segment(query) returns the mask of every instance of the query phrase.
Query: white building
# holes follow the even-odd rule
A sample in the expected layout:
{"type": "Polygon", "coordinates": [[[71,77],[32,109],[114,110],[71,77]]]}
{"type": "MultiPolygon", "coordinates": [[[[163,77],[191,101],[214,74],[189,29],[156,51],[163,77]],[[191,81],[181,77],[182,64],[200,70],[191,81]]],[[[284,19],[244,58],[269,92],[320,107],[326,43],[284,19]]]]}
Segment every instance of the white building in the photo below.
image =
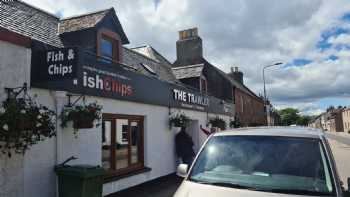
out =
{"type": "MultiPolygon", "coordinates": [[[[103,106],[103,126],[80,130],[76,139],[71,125],[64,129],[60,125],[60,119],[57,117],[56,132],[57,136],[33,146],[24,156],[15,154],[11,159],[0,153],[0,196],[33,197],[56,196],[57,179],[54,170],[54,166],[61,163],[71,156],[77,156],[77,160],[71,161],[69,165],[82,164],[103,166],[107,170],[103,192],[107,195],[175,172],[177,161],[174,148],[174,140],[175,132],[169,128],[169,114],[185,113],[191,120],[188,130],[194,141],[196,151],[207,137],[199,129],[200,125],[205,126],[210,118],[219,116],[228,123],[233,114],[233,106],[228,110],[227,105],[219,99],[205,95],[195,90],[186,88],[174,78],[169,65],[161,56],[149,57],[121,46],[129,43],[114,10],[110,9],[62,20],[55,16],[22,2],[0,2],[0,18],[5,19],[0,21],[0,102],[7,98],[4,88],[20,87],[27,82],[30,96],[37,95],[36,101],[60,114],[68,103],[68,94],[73,94],[71,101],[76,101],[81,94],[88,103],[97,101],[98,104],[103,106]],[[72,71],[63,76],[64,69],[55,68],[48,63],[52,53],[68,53],[73,52],[79,60],[68,63],[72,66],[72,71]],[[139,134],[137,143],[122,136],[130,133],[132,128],[139,134]],[[187,97],[179,97],[173,94],[179,91],[187,97]],[[115,141],[111,136],[116,136],[115,141]]],[[[65,62],[58,61],[64,67],[65,62]]]]}

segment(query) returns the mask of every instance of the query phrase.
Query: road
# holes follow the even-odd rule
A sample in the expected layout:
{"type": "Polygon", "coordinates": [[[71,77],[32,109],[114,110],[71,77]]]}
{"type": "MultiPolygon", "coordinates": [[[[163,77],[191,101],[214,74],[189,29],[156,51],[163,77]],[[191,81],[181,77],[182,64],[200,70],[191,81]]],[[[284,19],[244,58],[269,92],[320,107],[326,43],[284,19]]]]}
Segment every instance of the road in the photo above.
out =
{"type": "Polygon", "coordinates": [[[348,134],[341,134],[327,133],[326,135],[331,145],[332,151],[336,161],[337,169],[338,167],[338,172],[344,184],[344,187],[347,188],[347,178],[350,177],[350,135],[348,134]]]}

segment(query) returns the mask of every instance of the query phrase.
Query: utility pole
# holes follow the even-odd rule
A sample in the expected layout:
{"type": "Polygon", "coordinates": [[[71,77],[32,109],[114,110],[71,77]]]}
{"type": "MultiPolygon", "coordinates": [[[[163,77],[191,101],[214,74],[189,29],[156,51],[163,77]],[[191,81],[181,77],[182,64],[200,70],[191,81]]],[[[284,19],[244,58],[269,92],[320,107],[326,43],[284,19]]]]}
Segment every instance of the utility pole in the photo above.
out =
{"type": "Polygon", "coordinates": [[[270,124],[268,120],[268,117],[269,113],[267,111],[267,97],[266,88],[265,73],[265,69],[275,66],[277,66],[282,64],[284,63],[279,62],[274,64],[268,65],[263,67],[263,75],[264,91],[264,108],[266,117],[267,125],[270,126],[270,124]]]}

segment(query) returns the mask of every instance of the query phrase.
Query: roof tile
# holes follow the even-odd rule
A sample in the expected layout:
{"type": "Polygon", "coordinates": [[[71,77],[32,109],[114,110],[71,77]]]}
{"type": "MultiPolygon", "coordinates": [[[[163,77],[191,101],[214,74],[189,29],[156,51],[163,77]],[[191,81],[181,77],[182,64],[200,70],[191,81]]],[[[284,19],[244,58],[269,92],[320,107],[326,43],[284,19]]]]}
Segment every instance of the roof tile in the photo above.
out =
{"type": "Polygon", "coordinates": [[[110,10],[111,9],[109,9],[105,10],[96,12],[69,18],[63,19],[60,21],[59,30],[59,34],[81,30],[93,27],[99,22],[103,19],[110,10]]]}

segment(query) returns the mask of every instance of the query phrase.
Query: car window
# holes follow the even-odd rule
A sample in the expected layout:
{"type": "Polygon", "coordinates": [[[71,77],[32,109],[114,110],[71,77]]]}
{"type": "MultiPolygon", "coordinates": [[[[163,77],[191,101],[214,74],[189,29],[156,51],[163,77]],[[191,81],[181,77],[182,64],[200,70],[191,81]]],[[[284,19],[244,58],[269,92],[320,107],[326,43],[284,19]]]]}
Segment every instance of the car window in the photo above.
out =
{"type": "Polygon", "coordinates": [[[286,193],[298,191],[298,195],[303,192],[308,193],[313,192],[319,194],[331,195],[335,193],[328,161],[324,151],[323,145],[319,139],[296,138],[288,137],[262,136],[217,136],[210,139],[196,161],[190,173],[190,180],[205,183],[229,183],[242,186],[247,186],[262,190],[281,191],[281,193],[286,193]]]}

